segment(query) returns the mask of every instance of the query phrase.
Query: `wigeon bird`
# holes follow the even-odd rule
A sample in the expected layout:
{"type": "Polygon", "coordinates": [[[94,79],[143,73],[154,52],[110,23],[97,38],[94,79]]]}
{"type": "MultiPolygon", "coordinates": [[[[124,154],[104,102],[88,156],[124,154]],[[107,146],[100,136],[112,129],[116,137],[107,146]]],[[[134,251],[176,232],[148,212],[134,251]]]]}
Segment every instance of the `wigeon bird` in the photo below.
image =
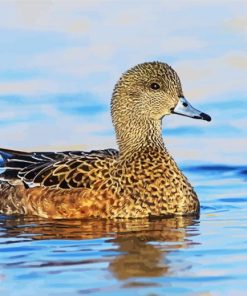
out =
{"type": "Polygon", "coordinates": [[[3,171],[0,177],[0,212],[4,214],[13,214],[36,215],[42,217],[58,219],[71,218],[127,218],[166,217],[181,215],[198,215],[200,207],[198,198],[193,188],[165,147],[162,135],[162,120],[165,115],[178,114],[198,119],[210,121],[210,116],[193,108],[184,96],[178,75],[168,64],[160,62],[148,62],[137,65],[124,73],[114,88],[111,103],[111,113],[119,150],[109,149],[86,152],[80,151],[50,152],[21,152],[4,149],[0,149],[1,161],[3,171]]]}

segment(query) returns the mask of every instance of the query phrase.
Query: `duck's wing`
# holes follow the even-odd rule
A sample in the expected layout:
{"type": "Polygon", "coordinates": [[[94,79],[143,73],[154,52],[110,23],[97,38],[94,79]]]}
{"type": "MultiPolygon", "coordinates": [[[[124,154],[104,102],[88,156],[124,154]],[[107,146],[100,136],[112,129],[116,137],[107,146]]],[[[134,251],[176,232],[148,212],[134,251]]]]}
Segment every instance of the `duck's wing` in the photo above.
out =
{"type": "Polygon", "coordinates": [[[0,155],[2,159],[0,161],[0,170],[1,168],[0,180],[6,181],[12,184],[24,183],[25,187],[32,187],[39,186],[65,189],[74,188],[90,188],[94,180],[101,176],[101,172],[104,168],[108,169],[108,167],[118,156],[118,151],[114,149],[94,150],[89,152],[79,151],[49,152],[30,152],[30,153],[5,149],[0,149],[0,155]]]}

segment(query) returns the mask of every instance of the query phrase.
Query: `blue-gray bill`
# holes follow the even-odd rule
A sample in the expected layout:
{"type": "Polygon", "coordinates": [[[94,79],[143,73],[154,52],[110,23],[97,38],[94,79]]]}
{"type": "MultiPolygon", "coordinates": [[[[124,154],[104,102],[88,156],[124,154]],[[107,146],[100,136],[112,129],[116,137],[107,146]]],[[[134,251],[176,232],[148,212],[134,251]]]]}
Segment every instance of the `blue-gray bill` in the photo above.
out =
{"type": "Polygon", "coordinates": [[[207,114],[200,111],[196,109],[183,97],[181,97],[177,105],[172,111],[172,113],[181,115],[197,119],[203,119],[201,120],[211,121],[211,117],[207,114]]]}

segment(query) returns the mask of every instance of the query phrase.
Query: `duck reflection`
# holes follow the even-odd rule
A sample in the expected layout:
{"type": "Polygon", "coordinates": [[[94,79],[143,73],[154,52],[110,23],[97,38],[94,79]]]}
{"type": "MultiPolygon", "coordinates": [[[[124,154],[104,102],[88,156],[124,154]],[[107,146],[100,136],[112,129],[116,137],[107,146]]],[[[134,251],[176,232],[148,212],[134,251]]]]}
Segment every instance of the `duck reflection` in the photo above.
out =
{"type": "MultiPolygon", "coordinates": [[[[25,239],[42,240],[61,239],[72,240],[78,240],[104,238],[110,243],[116,246],[117,255],[107,259],[109,263],[109,269],[114,276],[119,280],[123,280],[136,277],[155,277],[164,275],[170,273],[170,269],[172,264],[167,261],[166,256],[169,252],[183,248],[187,248],[194,244],[192,236],[197,234],[196,227],[197,221],[190,217],[179,217],[160,220],[119,220],[115,221],[93,220],[46,220],[39,218],[21,217],[14,219],[4,217],[0,222],[2,230],[2,237],[17,237],[25,239]]],[[[81,260],[75,264],[84,264],[81,260]]],[[[61,262],[58,262],[57,266],[61,266],[61,262]]],[[[57,265],[53,261],[52,266],[57,265]]],[[[64,262],[67,266],[70,262],[64,262]]]]}
{"type": "Polygon", "coordinates": [[[171,264],[166,260],[166,254],[177,249],[186,248],[193,244],[193,241],[188,237],[190,236],[187,227],[195,224],[192,218],[183,218],[174,218],[158,221],[147,221],[149,222],[139,224],[139,231],[137,224],[135,230],[117,235],[114,241],[118,246],[118,251],[122,253],[113,260],[109,267],[114,276],[121,280],[124,280],[129,278],[148,277],[158,277],[170,273],[170,268],[171,264]]]}

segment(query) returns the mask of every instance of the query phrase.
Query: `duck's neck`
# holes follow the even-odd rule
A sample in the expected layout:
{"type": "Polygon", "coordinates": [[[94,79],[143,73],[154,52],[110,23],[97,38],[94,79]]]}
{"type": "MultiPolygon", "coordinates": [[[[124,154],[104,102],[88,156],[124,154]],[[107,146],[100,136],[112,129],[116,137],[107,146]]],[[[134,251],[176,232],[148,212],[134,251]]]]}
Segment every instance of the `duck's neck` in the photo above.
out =
{"type": "Polygon", "coordinates": [[[162,136],[162,131],[161,120],[144,119],[137,116],[135,117],[129,116],[133,118],[125,118],[125,123],[115,125],[117,140],[119,146],[120,156],[121,159],[127,159],[134,155],[137,155],[143,151],[149,150],[150,151],[161,151],[166,152],[166,151],[162,136]]]}

